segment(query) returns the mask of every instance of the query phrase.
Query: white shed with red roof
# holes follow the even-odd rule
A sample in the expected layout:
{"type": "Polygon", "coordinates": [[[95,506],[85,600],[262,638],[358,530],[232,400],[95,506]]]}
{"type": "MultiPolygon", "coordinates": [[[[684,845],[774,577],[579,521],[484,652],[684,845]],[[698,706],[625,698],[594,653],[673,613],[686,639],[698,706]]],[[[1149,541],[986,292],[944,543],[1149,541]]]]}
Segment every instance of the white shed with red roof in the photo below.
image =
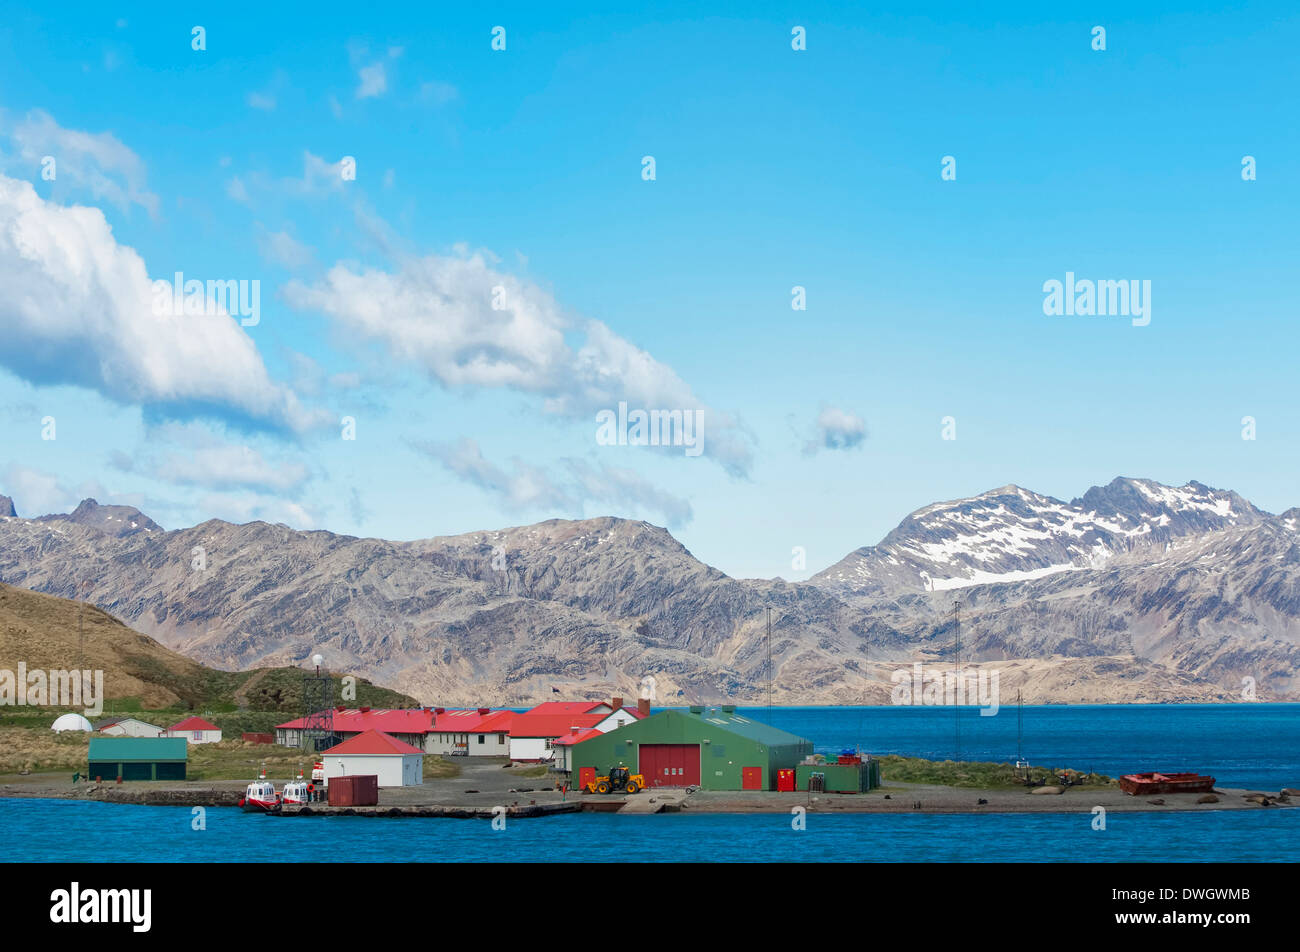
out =
{"type": "Polygon", "coordinates": [[[162,736],[171,737],[183,737],[190,744],[214,743],[222,741],[222,732],[220,728],[201,717],[193,716],[174,725],[164,732],[162,736]]]}
{"type": "Polygon", "coordinates": [[[376,775],[381,788],[423,784],[423,751],[380,731],[371,729],[351,738],[321,753],[326,783],[333,777],[352,775],[376,775]]]}

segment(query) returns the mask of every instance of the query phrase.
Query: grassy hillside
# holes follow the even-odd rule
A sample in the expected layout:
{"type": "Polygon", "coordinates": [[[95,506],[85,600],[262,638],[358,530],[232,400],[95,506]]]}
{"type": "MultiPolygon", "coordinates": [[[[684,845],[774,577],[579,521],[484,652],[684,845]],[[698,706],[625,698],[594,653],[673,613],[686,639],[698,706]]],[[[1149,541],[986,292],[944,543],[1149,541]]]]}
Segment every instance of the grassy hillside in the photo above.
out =
{"type": "MultiPolygon", "coordinates": [[[[105,713],[194,711],[232,715],[222,730],[264,730],[285,719],[274,715],[297,714],[300,705],[302,668],[266,668],[243,672],[229,672],[208,668],[166,648],[149,637],[131,629],[94,606],[0,584],[0,668],[15,672],[20,661],[29,669],[87,669],[104,671],[105,713]]],[[[358,678],[355,704],[377,707],[414,707],[416,700],[358,678]]],[[[47,727],[57,709],[0,708],[0,724],[23,725],[38,721],[47,727]]],[[[335,697],[341,693],[336,675],[335,697]]],[[[152,722],[159,719],[146,716],[140,719],[152,722]]]]}

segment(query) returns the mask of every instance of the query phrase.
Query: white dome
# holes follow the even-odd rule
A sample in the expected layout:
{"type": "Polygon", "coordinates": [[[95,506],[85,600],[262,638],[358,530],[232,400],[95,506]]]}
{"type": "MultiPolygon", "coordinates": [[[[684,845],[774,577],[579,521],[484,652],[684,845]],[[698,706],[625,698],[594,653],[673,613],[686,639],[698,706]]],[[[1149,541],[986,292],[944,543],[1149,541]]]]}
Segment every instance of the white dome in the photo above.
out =
{"type": "Polygon", "coordinates": [[[93,730],[91,723],[83,716],[75,713],[68,713],[58,717],[52,726],[52,730],[56,732],[71,731],[80,731],[89,732],[93,730]]]}

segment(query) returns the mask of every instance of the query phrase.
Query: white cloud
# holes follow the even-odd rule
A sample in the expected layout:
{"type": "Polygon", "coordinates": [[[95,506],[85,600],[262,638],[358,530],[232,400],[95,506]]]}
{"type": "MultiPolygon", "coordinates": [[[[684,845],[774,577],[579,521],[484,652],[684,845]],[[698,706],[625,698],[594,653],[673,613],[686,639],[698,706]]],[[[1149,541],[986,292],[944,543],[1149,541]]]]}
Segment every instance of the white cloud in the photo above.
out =
{"type": "Polygon", "coordinates": [[[689,502],[662,489],[629,469],[601,464],[598,468],[581,459],[569,459],[564,461],[583,499],[605,505],[631,506],[659,513],[664,517],[666,526],[674,528],[690,522],[694,513],[689,502]]]}
{"type": "Polygon", "coordinates": [[[292,270],[298,270],[311,264],[313,257],[312,249],[299,241],[285,231],[269,232],[259,226],[258,243],[262,255],[269,260],[292,270]]]}
{"type": "Polygon", "coordinates": [[[491,493],[513,510],[533,507],[571,509],[575,501],[541,469],[514,458],[510,471],[489,462],[483,455],[476,440],[463,438],[454,444],[423,442],[414,443],[416,448],[442,463],[447,469],[462,479],[491,493]]]}
{"type": "Polygon", "coordinates": [[[79,500],[74,491],[60,483],[56,476],[31,468],[11,463],[4,472],[3,493],[13,498],[16,511],[26,519],[45,514],[71,511],[77,504],[79,500]]]}
{"type": "Polygon", "coordinates": [[[176,484],[219,490],[253,489],[271,492],[294,493],[311,477],[306,465],[295,462],[272,463],[255,447],[246,444],[229,442],[204,424],[171,422],[149,428],[146,448],[129,457],[122,453],[113,454],[112,463],[116,468],[176,484]],[[153,456],[148,449],[157,446],[167,447],[160,457],[153,456]]]}
{"type": "Polygon", "coordinates": [[[248,192],[244,183],[237,175],[227,183],[226,190],[227,195],[232,199],[238,202],[247,204],[249,200],[248,192]]]}
{"type": "Polygon", "coordinates": [[[203,496],[198,503],[198,508],[203,512],[232,523],[245,523],[255,521],[285,524],[294,529],[305,530],[315,528],[319,522],[317,514],[311,509],[298,503],[255,493],[214,493],[203,496]]]}
{"type": "Polygon", "coordinates": [[[864,418],[835,406],[823,406],[816,420],[816,435],[806,442],[804,448],[805,455],[812,455],[823,449],[833,450],[850,449],[858,447],[866,440],[867,430],[864,418]]]}
{"type": "Polygon", "coordinates": [[[248,105],[253,108],[265,111],[272,111],[276,108],[277,102],[276,98],[273,94],[254,91],[248,94],[247,99],[248,105]]]}
{"type": "Polygon", "coordinates": [[[94,199],[109,202],[124,210],[134,203],[143,207],[155,217],[160,205],[158,197],[145,187],[146,174],[143,160],[109,132],[95,134],[63,128],[48,114],[36,109],[5,131],[13,142],[18,156],[29,165],[38,168],[46,155],[55,159],[55,184],[69,183],[76,188],[88,190],[94,199]]]}
{"type": "Polygon", "coordinates": [[[301,180],[287,180],[301,191],[308,194],[318,193],[322,191],[334,191],[342,189],[345,183],[342,174],[343,167],[342,160],[332,163],[308,151],[304,151],[304,174],[301,180]]]}
{"type": "Polygon", "coordinates": [[[495,270],[482,254],[462,254],[404,259],[395,273],[336,264],[321,281],[311,286],[292,281],[285,289],[286,300],[294,307],[317,310],[333,318],[342,331],[383,344],[395,359],[411,361],[444,386],[453,389],[511,389],[538,397],[545,412],[590,422],[595,442],[595,414],[625,401],[633,408],[702,411],[705,452],[733,475],[746,475],[752,463],[751,437],[729,416],[705,406],[673,370],[596,320],[570,320],[550,293],[534,284],[495,270]],[[576,349],[568,341],[575,333],[582,338],[576,349]]]}
{"type": "Polygon", "coordinates": [[[627,515],[643,510],[661,514],[668,526],[679,526],[690,521],[693,514],[689,502],[658,488],[632,470],[604,465],[594,466],[580,458],[562,460],[564,474],[555,477],[542,468],[513,458],[508,469],[485,459],[477,440],[463,438],[454,443],[416,442],[413,447],[434,459],[463,480],[486,491],[511,510],[537,509],[582,512],[589,503],[627,515]]]}
{"type": "Polygon", "coordinates": [[[385,66],[381,61],[361,68],[358,72],[359,84],[355,94],[355,99],[362,99],[380,96],[387,90],[387,76],[385,66]]]}
{"type": "Polygon", "coordinates": [[[152,408],[173,416],[213,415],[278,429],[302,431],[317,420],[289,389],[272,381],[253,341],[234,318],[219,312],[198,317],[153,314],[153,288],[143,260],[133,249],[118,244],[99,208],[57,205],[39,198],[31,184],[0,175],[0,287],[22,291],[0,295],[0,365],[33,384],[72,384],[92,389],[119,403],[152,408]]]}
{"type": "Polygon", "coordinates": [[[193,450],[184,454],[171,454],[160,461],[154,471],[156,477],[173,483],[219,489],[255,488],[278,492],[292,492],[300,488],[309,476],[308,468],[300,463],[273,465],[264,458],[260,452],[246,445],[227,444],[193,450]]]}

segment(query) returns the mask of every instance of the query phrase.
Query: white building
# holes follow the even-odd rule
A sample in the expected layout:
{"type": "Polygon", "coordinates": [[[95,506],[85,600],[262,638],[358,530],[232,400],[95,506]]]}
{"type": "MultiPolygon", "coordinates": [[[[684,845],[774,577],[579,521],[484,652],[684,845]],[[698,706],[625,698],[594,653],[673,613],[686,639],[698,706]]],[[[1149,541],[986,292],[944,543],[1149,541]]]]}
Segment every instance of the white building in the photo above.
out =
{"type": "Polygon", "coordinates": [[[448,756],[507,756],[509,752],[509,734],[514,712],[507,710],[494,710],[485,707],[477,709],[457,710],[436,709],[423,746],[426,753],[448,756]]]}
{"type": "Polygon", "coordinates": [[[200,717],[194,716],[182,721],[168,729],[162,736],[171,737],[184,737],[189,744],[215,743],[221,741],[222,733],[220,728],[200,717]]]}
{"type": "Polygon", "coordinates": [[[163,729],[143,721],[130,717],[114,717],[99,721],[95,725],[95,730],[109,736],[150,737],[158,737],[164,734],[163,729]]]}
{"type": "Polygon", "coordinates": [[[509,756],[512,761],[545,763],[553,761],[555,756],[554,741],[579,729],[594,727],[621,706],[621,701],[616,698],[616,704],[601,702],[546,702],[512,718],[510,729],[509,756]]]}
{"type": "Polygon", "coordinates": [[[643,714],[637,709],[631,709],[624,707],[620,707],[609,714],[602,720],[595,725],[595,729],[603,733],[607,733],[620,727],[640,719],[648,715],[648,703],[647,706],[647,713],[643,714]]]}
{"type": "Polygon", "coordinates": [[[324,767],[326,785],[334,777],[353,775],[376,775],[380,788],[419,785],[423,783],[423,751],[377,730],[369,730],[324,751],[321,755],[324,767]]]}

